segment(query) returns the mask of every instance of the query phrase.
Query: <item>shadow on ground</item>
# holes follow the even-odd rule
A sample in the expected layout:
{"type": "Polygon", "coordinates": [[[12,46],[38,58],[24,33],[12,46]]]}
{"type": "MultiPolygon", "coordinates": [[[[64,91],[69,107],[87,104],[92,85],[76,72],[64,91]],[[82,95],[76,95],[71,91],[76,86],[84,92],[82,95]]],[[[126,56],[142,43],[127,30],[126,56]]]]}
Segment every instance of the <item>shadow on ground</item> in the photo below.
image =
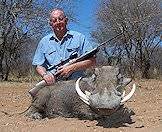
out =
{"type": "Polygon", "coordinates": [[[107,117],[102,117],[97,119],[97,126],[101,126],[105,128],[112,128],[125,127],[129,127],[129,125],[135,123],[134,121],[133,123],[131,116],[136,114],[134,113],[135,112],[131,110],[126,107],[124,108],[122,108],[118,110],[118,111],[111,115],[107,117]]]}

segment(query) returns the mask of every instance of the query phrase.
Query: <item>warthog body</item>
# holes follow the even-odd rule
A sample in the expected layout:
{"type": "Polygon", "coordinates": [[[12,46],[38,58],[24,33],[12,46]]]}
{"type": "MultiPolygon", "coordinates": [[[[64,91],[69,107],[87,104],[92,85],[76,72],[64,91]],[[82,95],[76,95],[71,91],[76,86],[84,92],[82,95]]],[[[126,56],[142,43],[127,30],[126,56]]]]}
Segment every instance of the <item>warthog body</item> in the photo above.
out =
{"type": "Polygon", "coordinates": [[[66,117],[91,117],[103,115],[109,115],[113,113],[121,107],[123,102],[127,100],[128,99],[123,99],[123,89],[131,80],[132,79],[125,78],[119,73],[119,69],[114,67],[109,66],[105,66],[100,68],[96,68],[93,75],[87,78],[80,79],[76,81],[77,80],[63,81],[58,82],[53,86],[48,86],[41,89],[33,100],[33,102],[30,108],[27,113],[27,115],[33,118],[41,118],[46,117],[50,118],[55,117],[59,115],[66,117]]]}

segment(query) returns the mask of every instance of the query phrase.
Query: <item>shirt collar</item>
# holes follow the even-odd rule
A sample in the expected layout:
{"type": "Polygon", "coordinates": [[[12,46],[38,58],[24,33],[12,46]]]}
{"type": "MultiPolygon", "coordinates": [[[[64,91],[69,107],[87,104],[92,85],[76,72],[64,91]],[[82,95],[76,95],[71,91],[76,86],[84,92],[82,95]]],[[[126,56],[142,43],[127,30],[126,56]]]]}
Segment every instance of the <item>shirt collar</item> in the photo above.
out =
{"type": "Polygon", "coordinates": [[[50,36],[50,40],[56,40],[54,41],[59,42],[60,41],[60,42],[66,38],[67,36],[71,36],[72,38],[73,34],[68,30],[64,36],[63,36],[62,40],[60,40],[57,38],[55,34],[52,34],[51,38],[50,36]]]}

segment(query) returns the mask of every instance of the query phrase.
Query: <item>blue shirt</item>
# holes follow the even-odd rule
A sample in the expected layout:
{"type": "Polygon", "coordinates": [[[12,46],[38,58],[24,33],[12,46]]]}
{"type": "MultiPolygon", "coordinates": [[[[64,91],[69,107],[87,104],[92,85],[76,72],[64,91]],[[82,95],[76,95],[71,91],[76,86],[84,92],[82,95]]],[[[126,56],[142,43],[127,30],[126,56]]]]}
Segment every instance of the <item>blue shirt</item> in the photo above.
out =
{"type": "MultiPolygon", "coordinates": [[[[37,47],[33,60],[32,64],[35,65],[39,65],[44,67],[47,69],[49,66],[58,64],[59,63],[69,58],[71,54],[75,53],[75,51],[78,55],[78,56],[82,55],[87,52],[93,49],[92,43],[89,43],[83,34],[80,33],[75,31],[68,31],[60,42],[56,36],[52,33],[42,38],[37,47]]],[[[69,79],[75,79],[81,76],[85,76],[84,75],[83,71],[77,71],[71,75],[69,79]]]]}

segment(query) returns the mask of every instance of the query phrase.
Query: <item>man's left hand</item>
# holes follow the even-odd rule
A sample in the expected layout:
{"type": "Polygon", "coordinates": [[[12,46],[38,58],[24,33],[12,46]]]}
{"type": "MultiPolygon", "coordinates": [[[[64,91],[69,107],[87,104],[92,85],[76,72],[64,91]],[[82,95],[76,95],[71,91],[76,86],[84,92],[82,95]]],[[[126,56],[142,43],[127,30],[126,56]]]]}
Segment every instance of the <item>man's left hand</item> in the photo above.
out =
{"type": "Polygon", "coordinates": [[[75,65],[71,65],[67,66],[59,67],[58,70],[55,74],[55,75],[59,75],[59,76],[67,78],[68,77],[75,71],[75,65]]]}

